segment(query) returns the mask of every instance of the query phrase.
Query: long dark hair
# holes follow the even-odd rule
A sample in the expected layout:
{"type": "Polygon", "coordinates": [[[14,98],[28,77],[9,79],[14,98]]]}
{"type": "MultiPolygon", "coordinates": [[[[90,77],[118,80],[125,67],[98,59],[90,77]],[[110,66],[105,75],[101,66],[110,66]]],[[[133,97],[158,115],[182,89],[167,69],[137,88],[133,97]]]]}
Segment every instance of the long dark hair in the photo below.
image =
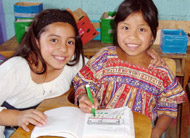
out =
{"type": "MultiPolygon", "coordinates": [[[[141,12],[145,21],[147,22],[151,29],[154,38],[153,42],[156,38],[158,23],[158,11],[155,5],[152,0],[124,0],[120,5],[118,9],[115,17],[114,20],[116,27],[115,27],[117,30],[117,26],[119,22],[123,21],[131,14],[137,12],[141,12]]],[[[117,44],[117,31],[115,31],[114,36],[114,43],[117,44]]]]}
{"type": "Polygon", "coordinates": [[[66,10],[54,9],[47,9],[38,14],[34,19],[30,26],[29,30],[25,35],[15,55],[13,56],[20,56],[24,58],[28,61],[29,67],[30,65],[31,70],[38,74],[42,74],[46,72],[47,68],[46,64],[42,56],[39,48],[37,45],[36,40],[39,41],[41,34],[45,31],[45,27],[50,24],[57,22],[63,22],[68,23],[72,25],[75,31],[75,39],[76,43],[75,45],[74,58],[66,65],[72,66],[76,65],[79,61],[80,57],[80,55],[82,55],[83,65],[84,63],[84,56],[82,48],[82,44],[81,40],[79,36],[78,29],[75,20],[70,12],[66,10]],[[35,65],[36,68],[39,64],[40,61],[43,67],[41,71],[37,71],[32,65],[35,65]]]}

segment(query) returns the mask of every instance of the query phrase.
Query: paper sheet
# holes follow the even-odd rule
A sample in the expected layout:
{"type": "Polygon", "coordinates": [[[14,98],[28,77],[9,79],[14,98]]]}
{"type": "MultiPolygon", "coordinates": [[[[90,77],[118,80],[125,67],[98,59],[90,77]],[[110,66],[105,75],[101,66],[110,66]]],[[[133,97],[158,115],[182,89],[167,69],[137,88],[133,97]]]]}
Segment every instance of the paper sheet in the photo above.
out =
{"type": "Polygon", "coordinates": [[[96,117],[94,118],[108,118],[119,119],[123,119],[123,123],[122,123],[119,125],[111,125],[97,124],[89,125],[88,122],[89,118],[90,118],[94,117],[90,114],[87,115],[85,119],[85,122],[83,134],[83,138],[86,138],[94,136],[100,138],[118,138],[135,138],[134,127],[133,114],[131,110],[127,107],[123,107],[121,108],[112,109],[102,110],[97,110],[96,113],[96,117]]]}

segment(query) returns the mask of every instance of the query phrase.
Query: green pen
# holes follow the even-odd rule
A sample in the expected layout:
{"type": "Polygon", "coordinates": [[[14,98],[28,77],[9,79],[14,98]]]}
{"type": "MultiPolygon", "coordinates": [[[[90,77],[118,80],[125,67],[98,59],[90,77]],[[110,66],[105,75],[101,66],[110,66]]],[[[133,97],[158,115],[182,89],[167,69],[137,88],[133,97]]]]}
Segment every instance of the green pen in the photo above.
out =
{"type": "MultiPolygon", "coordinates": [[[[91,92],[90,87],[87,83],[86,88],[88,97],[92,104],[93,102],[94,104],[93,99],[91,92]]],[[[93,107],[91,110],[94,117],[95,117],[95,109],[93,107]]]]}

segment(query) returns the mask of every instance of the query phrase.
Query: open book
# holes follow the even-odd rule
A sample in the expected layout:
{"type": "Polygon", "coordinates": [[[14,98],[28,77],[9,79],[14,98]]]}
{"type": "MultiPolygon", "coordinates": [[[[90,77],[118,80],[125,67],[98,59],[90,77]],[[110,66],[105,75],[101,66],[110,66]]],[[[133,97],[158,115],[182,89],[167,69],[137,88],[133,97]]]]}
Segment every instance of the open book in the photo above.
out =
{"type": "Polygon", "coordinates": [[[37,127],[37,125],[33,130],[31,136],[31,138],[36,138],[40,136],[56,136],[70,138],[135,138],[134,129],[133,115],[131,110],[127,107],[123,107],[114,109],[110,109],[96,110],[96,114],[95,118],[92,114],[86,114],[82,112],[79,108],[75,107],[60,107],[58,108],[52,109],[45,112],[45,113],[48,117],[48,120],[47,125],[41,127],[37,127]]]}

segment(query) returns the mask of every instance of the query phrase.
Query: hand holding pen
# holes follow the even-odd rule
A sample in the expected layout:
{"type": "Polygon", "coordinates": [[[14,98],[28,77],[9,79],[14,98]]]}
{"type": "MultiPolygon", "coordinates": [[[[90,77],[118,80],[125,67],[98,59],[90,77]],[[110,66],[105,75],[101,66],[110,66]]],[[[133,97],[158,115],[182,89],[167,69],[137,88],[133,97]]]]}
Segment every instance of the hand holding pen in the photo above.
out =
{"type": "MultiPolygon", "coordinates": [[[[89,99],[92,104],[94,104],[92,94],[90,88],[90,86],[88,85],[86,85],[87,94],[89,99]]],[[[95,108],[92,108],[91,110],[94,117],[95,117],[95,108]]]]}
{"type": "Polygon", "coordinates": [[[93,104],[89,99],[87,93],[79,95],[78,99],[79,103],[79,108],[85,113],[92,113],[92,109],[94,108],[96,110],[97,109],[99,105],[98,100],[97,98],[92,96],[93,102],[93,104]]]}

